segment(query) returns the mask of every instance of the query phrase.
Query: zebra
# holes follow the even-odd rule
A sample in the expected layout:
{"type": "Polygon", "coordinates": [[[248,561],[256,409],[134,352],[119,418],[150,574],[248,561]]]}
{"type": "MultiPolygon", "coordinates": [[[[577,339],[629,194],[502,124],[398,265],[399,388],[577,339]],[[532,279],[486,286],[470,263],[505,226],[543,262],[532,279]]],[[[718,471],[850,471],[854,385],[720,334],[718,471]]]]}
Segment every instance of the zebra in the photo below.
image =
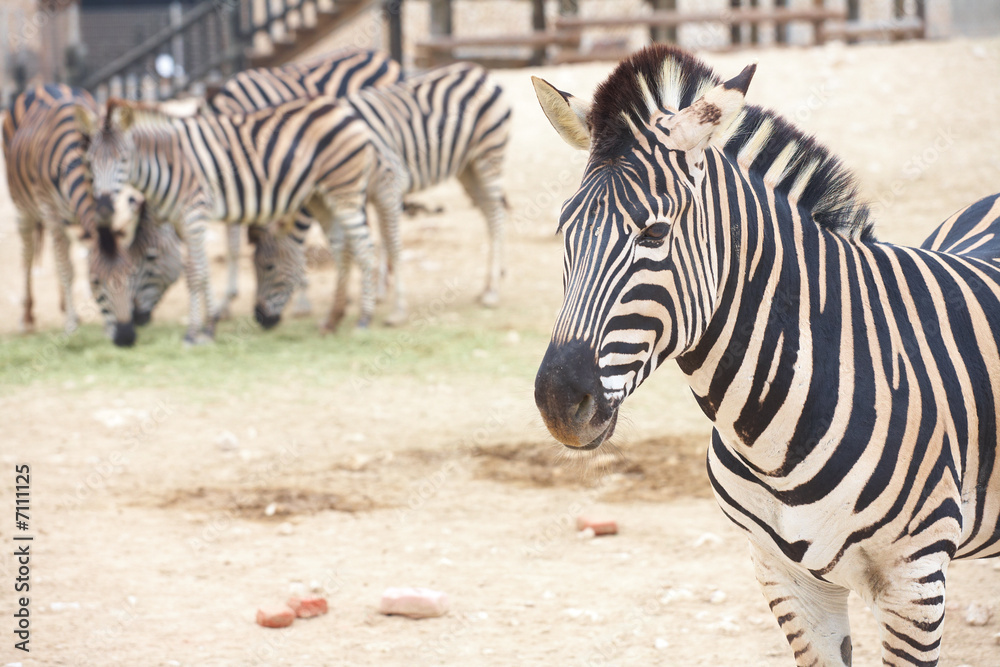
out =
{"type": "MultiPolygon", "coordinates": [[[[564,204],[558,223],[564,238],[564,300],[535,380],[535,402],[551,435],[568,447],[592,451],[613,436],[621,403],[660,365],[675,358],[701,409],[714,425],[707,456],[708,477],[722,511],[748,535],[757,579],[799,665],[850,665],[852,652],[847,602],[851,589],[868,604],[880,626],[883,664],[937,665],[945,610],[945,572],[951,559],[1000,555],[1000,472],[996,418],[1000,396],[1000,272],[997,243],[952,252],[896,246],[876,240],[868,209],[857,194],[853,176],[831,153],[775,113],[744,103],[755,65],[723,83],[707,65],[677,48],[655,44],[620,62],[589,103],[536,78],[532,82],[546,117],[569,145],[590,152],[580,187],[564,204]]],[[[959,236],[976,236],[966,224],[959,236]]]]}
{"type": "MultiPolygon", "coordinates": [[[[202,344],[213,340],[215,323],[209,290],[209,269],[203,241],[208,220],[257,226],[304,210],[308,215],[344,226],[350,247],[362,260],[362,325],[375,309],[372,251],[364,207],[375,158],[370,132],[349,107],[331,98],[318,97],[299,100],[243,116],[227,116],[204,109],[197,113],[167,113],[164,105],[136,103],[112,98],[99,118],[80,105],[77,114],[92,138],[87,156],[94,174],[94,195],[99,207],[118,195],[126,184],[140,190],[154,218],[173,225],[187,246],[185,273],[190,298],[188,327],[184,339],[187,344],[202,344]]],[[[344,313],[347,293],[340,293],[327,322],[335,326],[344,313]]]]}
{"type": "MultiPolygon", "coordinates": [[[[392,273],[395,303],[387,324],[399,324],[407,318],[399,264],[401,248],[399,225],[403,194],[420,191],[455,176],[486,219],[490,240],[489,261],[486,286],[480,297],[481,304],[492,307],[499,302],[499,284],[503,271],[503,253],[506,201],[501,185],[503,155],[509,135],[511,108],[500,87],[480,65],[457,63],[407,78],[398,84],[377,89],[367,88],[344,98],[369,125],[376,139],[379,164],[371,194],[379,219],[388,271],[392,273]]],[[[257,248],[278,248],[267,256],[282,262],[302,262],[301,244],[307,227],[297,222],[287,238],[267,239],[267,229],[259,236],[257,248]]],[[[290,294],[279,286],[258,280],[257,307],[270,322],[277,322],[290,294]]],[[[270,272],[275,277],[287,276],[288,269],[270,272]]],[[[257,266],[259,277],[267,273],[257,266]]],[[[255,256],[255,264],[266,261],[255,256]]],[[[338,253],[334,244],[335,261],[338,253]]]]}
{"type": "MultiPolygon", "coordinates": [[[[103,314],[107,331],[116,345],[129,346],[135,342],[131,289],[148,275],[169,275],[169,267],[149,265],[144,257],[138,262],[119,241],[117,232],[112,226],[97,224],[96,216],[99,211],[106,218],[119,213],[111,203],[96,212],[91,190],[91,175],[84,158],[88,140],[76,119],[76,108],[97,111],[96,103],[87,91],[59,84],[49,84],[28,89],[14,100],[3,121],[3,143],[9,192],[18,212],[18,230],[21,238],[25,283],[21,331],[34,331],[32,264],[40,250],[43,231],[48,231],[54,247],[66,332],[72,332],[78,327],[79,319],[72,295],[74,273],[69,253],[71,243],[68,226],[78,224],[88,245],[88,270],[92,281],[104,287],[94,293],[103,314]]],[[[155,291],[166,285],[147,285],[146,292],[154,304],[160,295],[155,291]]],[[[157,246],[169,243],[169,239],[152,239],[157,246]]],[[[152,235],[160,233],[154,228],[143,228],[152,235]]]]}
{"type": "MultiPolygon", "coordinates": [[[[344,49],[301,63],[295,63],[273,68],[259,68],[242,71],[225,81],[223,85],[206,91],[205,102],[215,112],[230,115],[240,115],[297,99],[322,95],[334,97],[343,97],[367,87],[379,88],[398,83],[401,79],[401,66],[387,54],[377,51],[344,49]]],[[[230,225],[228,231],[228,285],[217,315],[227,318],[230,304],[238,295],[238,258],[240,225],[230,225]]],[[[311,310],[306,291],[307,284],[304,271],[292,271],[302,276],[297,312],[305,313],[311,310]]],[[[312,221],[305,217],[299,224],[308,227],[312,221]]]]}
{"type": "MultiPolygon", "coordinates": [[[[145,326],[150,322],[152,313],[167,289],[177,281],[183,268],[183,258],[180,247],[180,241],[172,225],[162,225],[154,218],[141,193],[130,187],[125,187],[119,194],[120,202],[116,203],[115,214],[125,220],[112,226],[122,230],[122,240],[132,266],[137,268],[129,275],[128,294],[132,304],[132,321],[135,326],[145,326]]],[[[98,303],[103,312],[106,307],[99,283],[91,286],[98,288],[98,303]]]]}

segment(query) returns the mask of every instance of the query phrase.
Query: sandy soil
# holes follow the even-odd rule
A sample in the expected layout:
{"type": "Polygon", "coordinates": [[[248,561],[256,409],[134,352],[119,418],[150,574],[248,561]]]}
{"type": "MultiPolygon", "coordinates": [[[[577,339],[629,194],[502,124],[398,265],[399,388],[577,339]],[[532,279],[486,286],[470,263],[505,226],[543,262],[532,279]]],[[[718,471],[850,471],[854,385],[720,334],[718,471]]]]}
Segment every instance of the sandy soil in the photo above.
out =
{"type": "MultiPolygon", "coordinates": [[[[414,377],[387,369],[362,384],[353,376],[326,378],[321,391],[297,396],[292,368],[286,381],[229,393],[152,388],[121,392],[80,381],[0,389],[0,500],[11,507],[14,462],[31,463],[37,540],[33,547],[31,656],[12,648],[12,519],[0,521],[0,661],[37,665],[791,665],[791,655],[753,579],[744,538],[715,507],[702,464],[709,428],[673,368],[663,368],[629,402],[617,442],[624,455],[590,463],[564,456],[548,437],[532,404],[532,373],[482,364],[491,351],[479,350],[462,373],[414,377]],[[450,593],[454,611],[442,618],[417,622],[375,613],[381,590],[398,585],[425,585],[450,593]],[[277,632],[253,624],[256,606],[312,585],[330,599],[331,614],[277,632]],[[570,523],[580,511],[606,512],[621,521],[617,537],[579,540],[570,523]]],[[[952,211],[1000,188],[1000,40],[736,53],[707,57],[724,75],[759,60],[749,100],[775,107],[815,134],[857,171],[866,193],[877,205],[881,238],[916,244],[952,211]]],[[[505,340],[527,359],[540,358],[560,296],[561,244],[553,236],[557,207],[577,184],[583,159],[562,144],[536,106],[526,70],[497,73],[516,107],[507,181],[513,216],[503,306],[485,314],[472,305],[480,283],[485,244],[482,223],[455,185],[443,186],[418,198],[446,212],[411,220],[406,231],[409,294],[416,318],[442,298],[448,278],[459,279],[444,317],[471,318],[509,334],[505,340]]],[[[1000,666],[999,622],[975,628],[962,620],[968,604],[984,605],[1000,618],[1000,565],[984,561],[954,563],[949,572],[949,608],[942,665],[1000,666]]],[[[4,194],[0,206],[0,333],[16,331],[22,282],[12,207],[4,194]]],[[[35,280],[41,327],[47,336],[62,325],[49,249],[35,280]]],[[[610,64],[588,64],[540,72],[560,88],[586,95],[609,72],[610,64]]],[[[852,597],[855,665],[876,664],[879,644],[871,615],[852,597]]],[[[184,290],[171,291],[156,318],[180,320],[185,310],[184,290]]],[[[312,297],[325,306],[333,276],[327,268],[313,274],[312,297]]],[[[248,262],[237,313],[250,312],[248,262]]]]}

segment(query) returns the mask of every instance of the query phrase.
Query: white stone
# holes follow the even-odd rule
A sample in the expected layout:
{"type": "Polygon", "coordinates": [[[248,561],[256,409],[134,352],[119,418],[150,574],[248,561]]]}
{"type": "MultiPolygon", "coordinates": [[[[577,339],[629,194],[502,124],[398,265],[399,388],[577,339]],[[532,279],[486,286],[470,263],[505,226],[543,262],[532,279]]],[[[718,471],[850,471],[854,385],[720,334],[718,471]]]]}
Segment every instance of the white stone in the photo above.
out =
{"type": "Polygon", "coordinates": [[[278,526],[278,531],[279,535],[285,535],[283,536],[291,535],[294,531],[294,527],[292,523],[288,522],[284,522],[278,526]]]}
{"type": "Polygon", "coordinates": [[[266,506],[264,512],[265,516],[272,516],[276,513],[277,507],[276,503],[272,502],[266,506]]]}
{"type": "Polygon", "coordinates": [[[654,648],[658,650],[663,650],[669,647],[669,643],[666,639],[662,638],[656,638],[654,642],[654,648]]]}
{"type": "Polygon", "coordinates": [[[50,604],[50,609],[53,611],[79,610],[81,605],[77,602],[54,602],[50,604]]]}
{"type": "Polygon", "coordinates": [[[990,622],[991,614],[989,608],[977,603],[971,603],[966,609],[964,614],[965,622],[971,626],[985,626],[990,622]]]}
{"type": "Polygon", "coordinates": [[[592,527],[587,527],[577,533],[577,538],[586,540],[594,538],[596,534],[592,527]]]}
{"type": "Polygon", "coordinates": [[[679,587],[681,588],[670,588],[666,589],[660,599],[661,604],[667,605],[680,600],[689,600],[694,598],[693,593],[687,588],[679,587]]]}
{"type": "Polygon", "coordinates": [[[222,451],[232,451],[238,449],[239,445],[239,439],[235,434],[227,430],[222,430],[216,437],[214,441],[215,445],[222,451]]]}
{"type": "Polygon", "coordinates": [[[699,548],[705,545],[716,546],[722,544],[722,538],[715,534],[710,532],[706,532],[699,536],[695,541],[693,545],[695,548],[699,548]]]}
{"type": "Polygon", "coordinates": [[[709,602],[713,604],[719,604],[723,602],[727,599],[727,595],[724,591],[720,590],[716,590],[710,595],[709,602]]]}

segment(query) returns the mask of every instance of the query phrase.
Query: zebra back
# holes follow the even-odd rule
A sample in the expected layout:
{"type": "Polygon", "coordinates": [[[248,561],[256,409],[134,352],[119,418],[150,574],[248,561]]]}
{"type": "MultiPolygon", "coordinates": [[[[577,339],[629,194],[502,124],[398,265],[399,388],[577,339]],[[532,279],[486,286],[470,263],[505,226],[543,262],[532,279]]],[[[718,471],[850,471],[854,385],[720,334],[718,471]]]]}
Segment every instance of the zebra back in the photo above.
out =
{"type": "Polygon", "coordinates": [[[372,129],[385,156],[398,161],[408,178],[407,191],[418,191],[457,175],[473,161],[490,164],[483,176],[486,182],[500,177],[500,164],[509,133],[511,108],[501,88],[483,67],[469,63],[456,63],[409,78],[395,85],[379,89],[363,89],[347,99],[372,129]]]}
{"type": "Polygon", "coordinates": [[[340,97],[355,93],[363,88],[388,86],[401,81],[401,69],[398,63],[382,52],[345,50],[302,63],[295,63],[276,68],[260,68],[243,71],[233,76],[221,87],[207,96],[207,102],[212,109],[220,113],[232,115],[253,111],[304,97],[325,96],[340,97]]]}
{"type": "Polygon", "coordinates": [[[985,197],[971,205],[958,211],[946,220],[921,244],[920,248],[974,257],[1000,264],[1000,193],[985,197]]]}
{"type": "Polygon", "coordinates": [[[79,223],[87,230],[93,230],[93,215],[94,203],[91,192],[91,175],[84,160],[87,140],[75,117],[77,104],[96,112],[98,107],[91,95],[84,90],[60,84],[49,84],[26,90],[15,99],[4,119],[3,139],[8,185],[11,197],[18,209],[27,217],[40,220],[46,215],[57,215],[69,222],[79,223]]]}

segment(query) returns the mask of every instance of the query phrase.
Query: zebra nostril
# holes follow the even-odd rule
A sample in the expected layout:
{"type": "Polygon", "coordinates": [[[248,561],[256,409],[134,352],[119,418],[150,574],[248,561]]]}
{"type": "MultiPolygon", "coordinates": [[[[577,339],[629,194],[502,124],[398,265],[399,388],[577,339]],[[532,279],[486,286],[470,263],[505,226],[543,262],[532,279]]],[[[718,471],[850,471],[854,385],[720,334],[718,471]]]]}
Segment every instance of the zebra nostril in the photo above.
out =
{"type": "Polygon", "coordinates": [[[589,421],[595,413],[596,409],[596,403],[593,396],[587,393],[579,404],[577,404],[574,416],[574,420],[579,423],[589,421]]]}

